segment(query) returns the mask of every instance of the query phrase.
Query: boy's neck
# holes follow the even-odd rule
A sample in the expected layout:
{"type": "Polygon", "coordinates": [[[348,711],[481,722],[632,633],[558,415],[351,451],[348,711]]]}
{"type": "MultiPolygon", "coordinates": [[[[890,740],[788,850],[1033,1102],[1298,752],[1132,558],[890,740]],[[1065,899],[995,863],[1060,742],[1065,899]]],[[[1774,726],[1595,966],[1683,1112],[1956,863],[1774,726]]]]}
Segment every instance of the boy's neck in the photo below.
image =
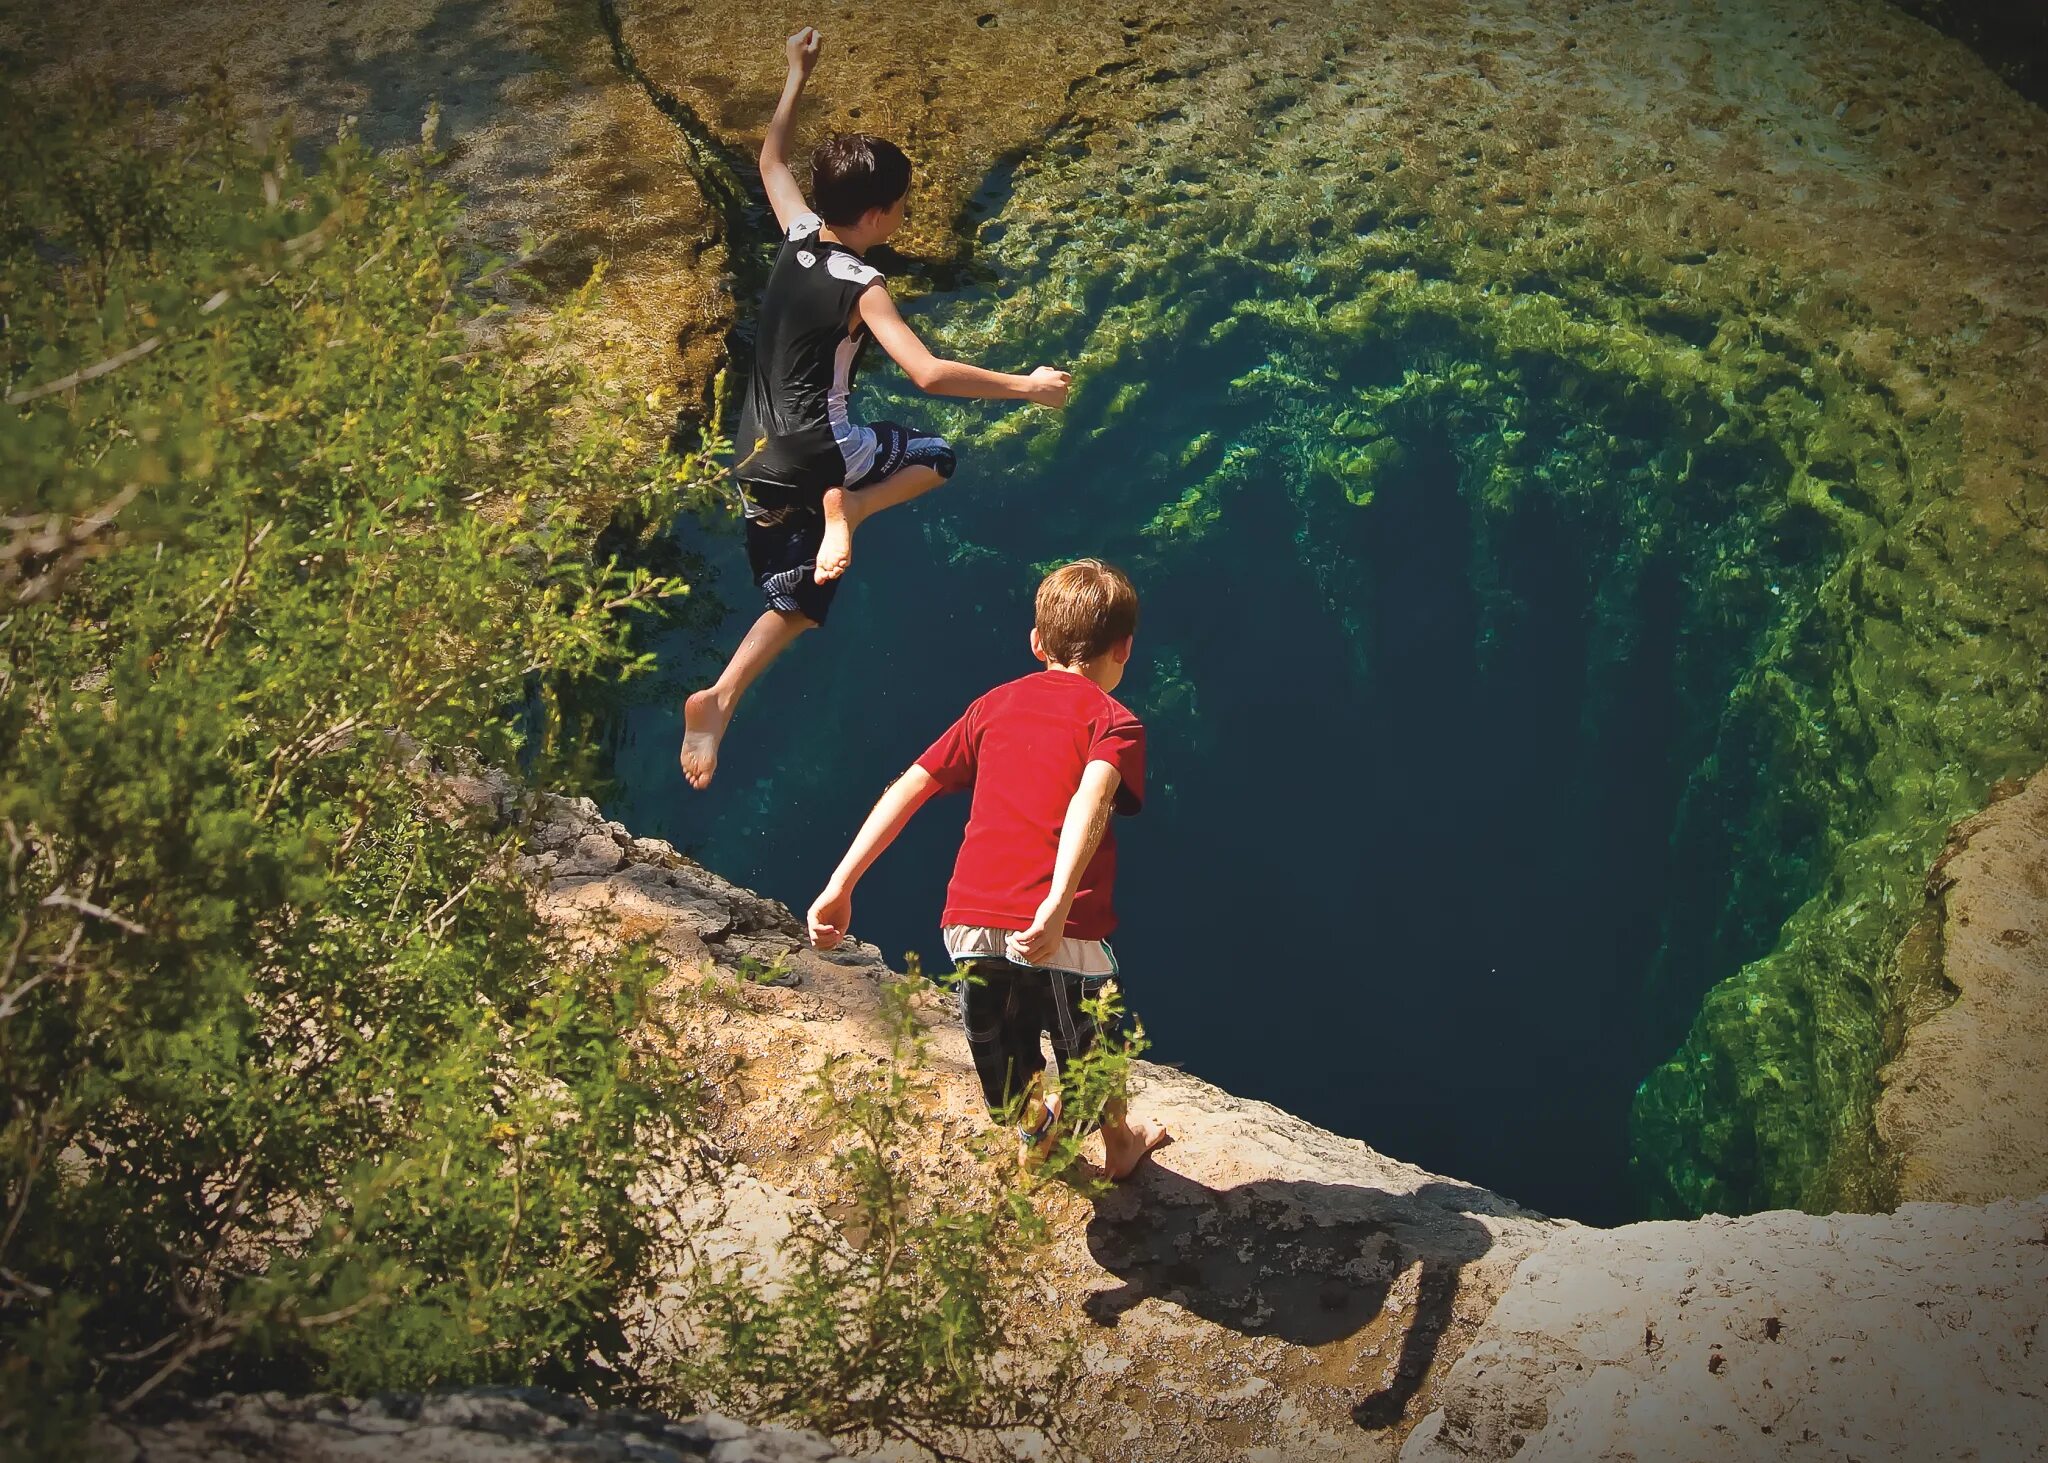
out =
{"type": "Polygon", "coordinates": [[[1111,655],[1105,655],[1092,661],[1070,664],[1061,664],[1047,660],[1045,664],[1047,672],[1056,672],[1081,676],[1107,692],[1115,682],[1117,667],[1111,655]]]}
{"type": "Polygon", "coordinates": [[[820,228],[820,236],[827,241],[848,249],[861,256],[875,241],[857,226],[838,227],[825,225],[820,228]]]}

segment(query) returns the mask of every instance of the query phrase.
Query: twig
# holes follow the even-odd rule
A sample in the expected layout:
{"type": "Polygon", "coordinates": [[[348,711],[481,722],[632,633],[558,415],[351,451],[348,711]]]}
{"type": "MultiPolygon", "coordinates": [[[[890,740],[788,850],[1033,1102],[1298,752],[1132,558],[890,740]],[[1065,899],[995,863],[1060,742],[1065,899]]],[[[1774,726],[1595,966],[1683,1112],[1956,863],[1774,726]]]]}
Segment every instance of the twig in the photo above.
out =
{"type": "MultiPolygon", "coordinates": [[[[7,405],[20,405],[82,385],[153,353],[165,343],[166,336],[156,335],[87,367],[82,368],[54,381],[9,393],[4,400],[7,405]]],[[[198,308],[201,315],[213,313],[230,298],[230,291],[222,288],[198,308]]],[[[291,241],[285,246],[290,250],[296,241],[291,241]]]]}
{"type": "Polygon", "coordinates": [[[222,1327],[209,1336],[196,1337],[167,1361],[149,1378],[114,1405],[114,1411],[128,1411],[165,1381],[197,1356],[231,1343],[235,1339],[236,1331],[222,1327]]]}
{"type": "Polygon", "coordinates": [[[149,932],[145,927],[78,897],[66,893],[60,889],[45,897],[40,903],[41,907],[58,907],[69,908],[114,925],[125,932],[139,936],[146,936],[149,932]]]}
{"type": "Polygon", "coordinates": [[[252,534],[250,530],[250,520],[245,516],[243,548],[237,566],[224,588],[220,604],[210,628],[201,643],[201,648],[209,651],[214,648],[225,631],[229,615],[237,593],[245,580],[255,552],[268,536],[275,524],[275,519],[267,520],[261,529],[252,534]]]}
{"type": "Polygon", "coordinates": [[[151,336],[138,344],[92,365],[40,386],[9,393],[5,399],[6,405],[20,405],[73,388],[107,374],[152,353],[164,344],[163,336],[151,336]]]}
{"type": "Polygon", "coordinates": [[[5,1268],[0,1268],[0,1278],[24,1293],[38,1300],[47,1300],[54,1292],[50,1289],[28,1280],[5,1268]]]}

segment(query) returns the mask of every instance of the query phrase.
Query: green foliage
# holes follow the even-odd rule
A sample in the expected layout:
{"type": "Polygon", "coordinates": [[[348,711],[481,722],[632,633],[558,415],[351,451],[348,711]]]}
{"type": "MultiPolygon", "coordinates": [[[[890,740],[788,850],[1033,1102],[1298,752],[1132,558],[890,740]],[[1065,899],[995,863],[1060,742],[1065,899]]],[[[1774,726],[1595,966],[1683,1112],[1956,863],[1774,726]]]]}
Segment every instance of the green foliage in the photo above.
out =
{"type": "Polygon", "coordinates": [[[216,96],[157,147],[140,141],[167,124],[121,113],[88,93],[61,109],[9,95],[4,108],[0,469],[7,536],[0,568],[0,1082],[0,1354],[0,1431],[32,1454],[59,1444],[93,1395],[120,1409],[171,1388],[272,1384],[354,1389],[518,1379],[602,1392],[621,1364],[623,1304],[649,1283],[651,1230],[627,1191],[691,1109],[691,1085],[650,1039],[652,966],[636,957],[576,965],[542,938],[504,833],[454,815],[422,747],[506,763],[525,752],[516,707],[544,731],[563,678],[630,674],[628,620],[684,586],[589,554],[594,503],[665,521],[709,480],[708,458],[656,464],[631,436],[638,413],[562,348],[582,301],[527,327],[486,308],[492,268],[451,245],[454,209],[419,155],[377,160],[346,144],[301,175],[284,143],[252,151],[216,96]]]}
{"type": "Polygon", "coordinates": [[[1050,1429],[1073,1382],[1072,1348],[1018,1311],[1021,1281],[1048,1232],[1001,1127],[992,1131],[991,1162],[961,1162],[936,1190],[904,1157],[925,1117],[927,1042],[914,1002],[924,983],[912,976],[882,988],[891,1055],[883,1061],[852,1054],[831,1058],[817,1072],[811,1093],[815,1129],[829,1145],[827,1200],[801,1212],[773,1254],[702,1261],[685,1308],[684,1326],[693,1339],[674,1377],[682,1391],[742,1414],[864,1439],[906,1442],[941,1455],[978,1441],[986,1448],[1005,1429],[1050,1429]]]}

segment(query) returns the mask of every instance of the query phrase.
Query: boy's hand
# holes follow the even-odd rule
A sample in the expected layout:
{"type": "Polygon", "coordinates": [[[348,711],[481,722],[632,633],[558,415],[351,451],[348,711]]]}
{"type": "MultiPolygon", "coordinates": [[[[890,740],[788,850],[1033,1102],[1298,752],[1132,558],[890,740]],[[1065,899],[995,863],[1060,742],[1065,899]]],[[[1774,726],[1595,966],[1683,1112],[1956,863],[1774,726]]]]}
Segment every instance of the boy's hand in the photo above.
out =
{"type": "Polygon", "coordinates": [[[1037,404],[1057,409],[1066,406],[1072,379],[1068,372],[1046,365],[1033,369],[1029,377],[1024,399],[1037,404]]]}
{"type": "Polygon", "coordinates": [[[1069,908],[1049,898],[1037,910],[1031,926],[1023,931],[1011,933],[1006,940],[1006,951],[1011,959],[1032,965],[1040,965],[1052,957],[1064,937],[1069,908]]]}
{"type": "Polygon", "coordinates": [[[827,889],[817,899],[809,909],[807,917],[808,931],[813,944],[818,950],[828,951],[836,948],[845,936],[850,925],[851,911],[851,895],[827,889]]]}
{"type": "Polygon", "coordinates": [[[816,63],[821,43],[820,33],[813,27],[806,26],[788,37],[786,43],[786,55],[790,71],[807,80],[816,63]]]}

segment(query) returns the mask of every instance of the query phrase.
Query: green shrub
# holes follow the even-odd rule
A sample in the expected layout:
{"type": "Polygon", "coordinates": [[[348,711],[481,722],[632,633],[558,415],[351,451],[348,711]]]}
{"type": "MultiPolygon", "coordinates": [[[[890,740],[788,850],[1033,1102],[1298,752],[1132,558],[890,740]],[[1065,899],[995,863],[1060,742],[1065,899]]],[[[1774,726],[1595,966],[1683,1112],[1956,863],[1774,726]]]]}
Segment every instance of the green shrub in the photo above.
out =
{"type": "Polygon", "coordinates": [[[175,131],[87,96],[59,108],[7,96],[0,229],[0,481],[5,519],[0,557],[0,1052],[0,1434],[33,1455],[62,1443],[96,1397],[118,1410],[173,1389],[233,1384],[372,1388],[515,1379],[602,1393],[622,1353],[621,1304],[649,1282],[651,1231],[627,1189],[690,1110],[690,1086],[646,1030],[653,968],[639,958],[575,965],[543,939],[503,834],[440,809],[416,747],[510,763],[566,678],[630,673],[629,618],[683,586],[589,554],[607,502],[664,522],[709,481],[709,459],[659,462],[630,435],[638,411],[562,347],[584,300],[523,327],[484,307],[490,272],[451,243],[455,209],[417,153],[378,161],[345,143],[302,176],[285,146],[249,148],[216,98],[175,131]]]}
{"type": "Polygon", "coordinates": [[[1049,1372],[1009,1370],[1011,1288],[1042,1226],[1022,1186],[989,1180],[928,1203],[887,1153],[907,1116],[915,1043],[883,1074],[823,1071],[820,1108],[857,1223],[806,1232],[812,1265],[800,1290],[773,1305],[701,1269],[681,1304],[730,1319],[726,1349],[689,1360],[683,1393],[648,1375],[639,1326],[658,1283],[678,1278],[689,1239],[649,1195],[707,1191],[691,1052],[653,999],[658,970],[645,956],[577,957],[547,938],[512,862],[518,834],[491,808],[468,813],[445,769],[521,763],[538,779],[570,777],[578,704],[648,664],[630,636],[634,616],[683,591],[679,580],[599,557],[592,544],[649,542],[684,510],[710,502],[716,451],[657,459],[658,424],[586,363],[588,293],[513,317],[486,302],[513,275],[457,247],[457,212],[424,151],[378,159],[345,142],[302,175],[283,140],[253,149],[216,95],[175,128],[85,93],[62,106],[8,94],[0,129],[0,386],[0,872],[0,1454],[42,1458],[75,1447],[95,1413],[218,1388],[366,1391],[486,1382],[544,1383],[592,1398],[729,1399],[833,1430],[923,1437],[1040,1416],[1049,1372]]]}
{"type": "MultiPolygon", "coordinates": [[[[1050,1153],[1035,1173],[1021,1167],[1010,1125],[998,1124],[938,1182],[919,1178],[907,1153],[925,1122],[927,1043],[913,1003],[921,982],[913,976],[883,988],[883,1012],[891,1037],[891,1059],[878,1065],[857,1054],[828,1060],[812,1087],[814,1119],[830,1150],[826,1203],[801,1213],[775,1252],[702,1262],[681,1312],[681,1329],[692,1341],[674,1378],[678,1387],[747,1416],[772,1419],[866,1442],[907,1442],[941,1456],[1007,1451],[1006,1432],[1062,1438],[1061,1420],[1079,1380],[1073,1335],[1032,1304],[1025,1277],[1049,1234],[1035,1191],[1055,1178],[1088,1187],[1077,1165],[1081,1138],[1122,1093],[1144,1036],[1106,1039],[1059,1075],[1066,1113],[1050,1153]]],[[[1121,1012],[1110,993],[1090,1008],[1106,1034],[1118,1031],[1121,1012]]]]}

